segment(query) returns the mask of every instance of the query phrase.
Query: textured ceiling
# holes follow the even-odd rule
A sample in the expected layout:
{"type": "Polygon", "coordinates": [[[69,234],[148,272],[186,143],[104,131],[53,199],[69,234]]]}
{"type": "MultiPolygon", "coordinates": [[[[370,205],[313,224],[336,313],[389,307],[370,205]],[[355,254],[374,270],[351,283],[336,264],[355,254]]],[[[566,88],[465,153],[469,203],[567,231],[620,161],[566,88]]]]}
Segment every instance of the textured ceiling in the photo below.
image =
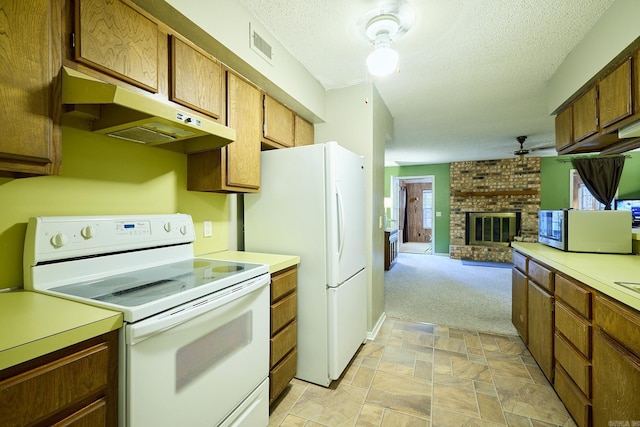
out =
{"type": "Polygon", "coordinates": [[[403,0],[413,11],[415,21],[411,29],[392,45],[400,54],[400,73],[374,79],[366,74],[365,60],[372,47],[362,32],[362,18],[389,1],[365,0],[237,0],[251,11],[284,47],[328,90],[373,81],[395,121],[394,139],[386,144],[385,155],[387,165],[429,164],[455,161],[509,158],[518,147],[517,135],[528,135],[525,148],[533,149],[531,155],[555,155],[555,150],[536,150],[554,145],[554,118],[549,115],[547,100],[548,81],[562,62],[614,0],[403,0]]]}

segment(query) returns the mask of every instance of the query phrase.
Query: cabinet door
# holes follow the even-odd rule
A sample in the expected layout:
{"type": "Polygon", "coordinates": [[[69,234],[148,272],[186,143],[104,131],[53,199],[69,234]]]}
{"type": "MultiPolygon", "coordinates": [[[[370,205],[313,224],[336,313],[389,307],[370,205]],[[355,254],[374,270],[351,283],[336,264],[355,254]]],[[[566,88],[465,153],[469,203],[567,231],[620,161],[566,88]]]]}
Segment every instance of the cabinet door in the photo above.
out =
{"type": "Polygon", "coordinates": [[[171,36],[171,72],[170,76],[171,82],[170,100],[208,115],[220,121],[223,113],[223,75],[220,63],[214,58],[175,36],[171,36]]]}
{"type": "Polygon", "coordinates": [[[0,6],[0,33],[0,63],[5,64],[0,69],[0,122],[2,126],[2,137],[0,141],[0,175],[8,176],[59,174],[61,158],[60,138],[61,134],[59,126],[61,109],[60,90],[58,75],[61,65],[61,3],[57,0],[4,1],[0,6]]]}
{"type": "Polygon", "coordinates": [[[119,0],[75,0],[75,60],[100,71],[155,93],[158,89],[158,50],[159,32],[156,24],[119,0]]]}
{"type": "Polygon", "coordinates": [[[527,310],[527,277],[516,268],[512,268],[512,322],[518,332],[525,343],[528,343],[528,338],[527,319],[528,315],[527,310]]]}
{"type": "Polygon", "coordinates": [[[551,381],[553,380],[553,306],[554,304],[553,297],[533,282],[529,280],[528,285],[528,347],[531,353],[534,357],[547,378],[551,381]]]}
{"type": "Polygon", "coordinates": [[[559,151],[573,144],[573,110],[572,106],[568,106],[556,116],[555,121],[556,145],[556,150],[559,151]]]}
{"type": "Polygon", "coordinates": [[[285,106],[268,95],[264,94],[264,110],[263,135],[270,148],[287,147],[294,147],[294,113],[285,106]],[[269,141],[277,144],[276,145],[270,144],[269,141]]]}
{"type": "Polygon", "coordinates": [[[238,75],[228,70],[226,74],[227,88],[227,125],[236,130],[236,140],[220,149],[191,154],[188,155],[187,180],[188,189],[192,191],[207,191],[228,193],[235,192],[258,192],[260,184],[260,159],[262,114],[261,101],[261,91],[238,75]]]}
{"type": "Polygon", "coordinates": [[[608,336],[599,331],[594,334],[593,345],[593,426],[608,426],[613,421],[622,425],[632,425],[640,419],[640,405],[638,405],[638,398],[640,391],[640,360],[638,356],[629,352],[608,336]]]}
{"type": "Polygon", "coordinates": [[[600,127],[606,128],[633,114],[632,99],[632,58],[629,58],[609,74],[600,80],[599,85],[599,109],[600,127]]]}
{"type": "Polygon", "coordinates": [[[597,87],[594,86],[574,102],[573,107],[573,119],[574,141],[577,142],[581,141],[597,133],[599,129],[598,126],[597,101],[597,87]]]}
{"type": "Polygon", "coordinates": [[[295,146],[311,145],[314,144],[314,129],[313,125],[300,117],[296,115],[295,118],[295,146]]]}

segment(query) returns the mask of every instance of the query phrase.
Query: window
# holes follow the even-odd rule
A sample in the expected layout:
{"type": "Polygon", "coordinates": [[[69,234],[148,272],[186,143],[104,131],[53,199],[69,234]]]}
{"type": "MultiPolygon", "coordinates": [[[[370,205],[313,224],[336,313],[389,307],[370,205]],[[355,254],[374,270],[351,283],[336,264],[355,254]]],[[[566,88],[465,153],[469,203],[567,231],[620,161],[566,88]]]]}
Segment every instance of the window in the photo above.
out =
{"type": "Polygon", "coordinates": [[[423,219],[422,221],[424,229],[433,229],[433,195],[432,190],[423,190],[423,204],[422,209],[423,215],[423,219]]]}
{"type": "Polygon", "coordinates": [[[572,169],[570,172],[570,190],[571,206],[573,209],[584,210],[604,210],[605,205],[597,201],[586,187],[576,169],[572,169]]]}

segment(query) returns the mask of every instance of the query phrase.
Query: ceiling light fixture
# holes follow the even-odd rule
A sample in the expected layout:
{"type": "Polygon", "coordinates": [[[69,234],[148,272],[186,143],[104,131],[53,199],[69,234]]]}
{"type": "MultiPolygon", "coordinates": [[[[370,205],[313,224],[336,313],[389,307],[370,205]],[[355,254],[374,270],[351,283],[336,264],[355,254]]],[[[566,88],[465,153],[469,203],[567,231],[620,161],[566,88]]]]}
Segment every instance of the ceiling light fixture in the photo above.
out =
{"type": "Polygon", "coordinates": [[[398,68],[399,56],[397,52],[391,46],[393,37],[397,34],[400,27],[399,21],[397,17],[391,14],[383,14],[373,18],[367,23],[366,30],[367,37],[374,43],[374,50],[368,56],[366,61],[368,72],[375,76],[384,76],[392,73],[398,68]]]}
{"type": "Polygon", "coordinates": [[[373,51],[368,56],[366,61],[368,73],[375,76],[385,76],[398,70],[399,54],[391,45],[404,35],[414,25],[414,13],[408,4],[407,0],[385,0],[376,8],[371,10],[359,19],[357,26],[361,34],[364,34],[374,47],[373,51]]]}

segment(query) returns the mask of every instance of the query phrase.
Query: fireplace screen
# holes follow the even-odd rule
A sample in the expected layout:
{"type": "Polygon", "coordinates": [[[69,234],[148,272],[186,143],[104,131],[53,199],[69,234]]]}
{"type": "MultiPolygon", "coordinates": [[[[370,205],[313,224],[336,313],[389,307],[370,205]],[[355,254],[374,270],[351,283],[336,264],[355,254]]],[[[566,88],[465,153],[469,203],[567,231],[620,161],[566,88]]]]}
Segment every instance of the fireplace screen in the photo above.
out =
{"type": "Polygon", "coordinates": [[[520,212],[468,212],[466,215],[466,245],[473,245],[498,246],[508,246],[515,236],[519,234],[520,230],[520,212]]]}

